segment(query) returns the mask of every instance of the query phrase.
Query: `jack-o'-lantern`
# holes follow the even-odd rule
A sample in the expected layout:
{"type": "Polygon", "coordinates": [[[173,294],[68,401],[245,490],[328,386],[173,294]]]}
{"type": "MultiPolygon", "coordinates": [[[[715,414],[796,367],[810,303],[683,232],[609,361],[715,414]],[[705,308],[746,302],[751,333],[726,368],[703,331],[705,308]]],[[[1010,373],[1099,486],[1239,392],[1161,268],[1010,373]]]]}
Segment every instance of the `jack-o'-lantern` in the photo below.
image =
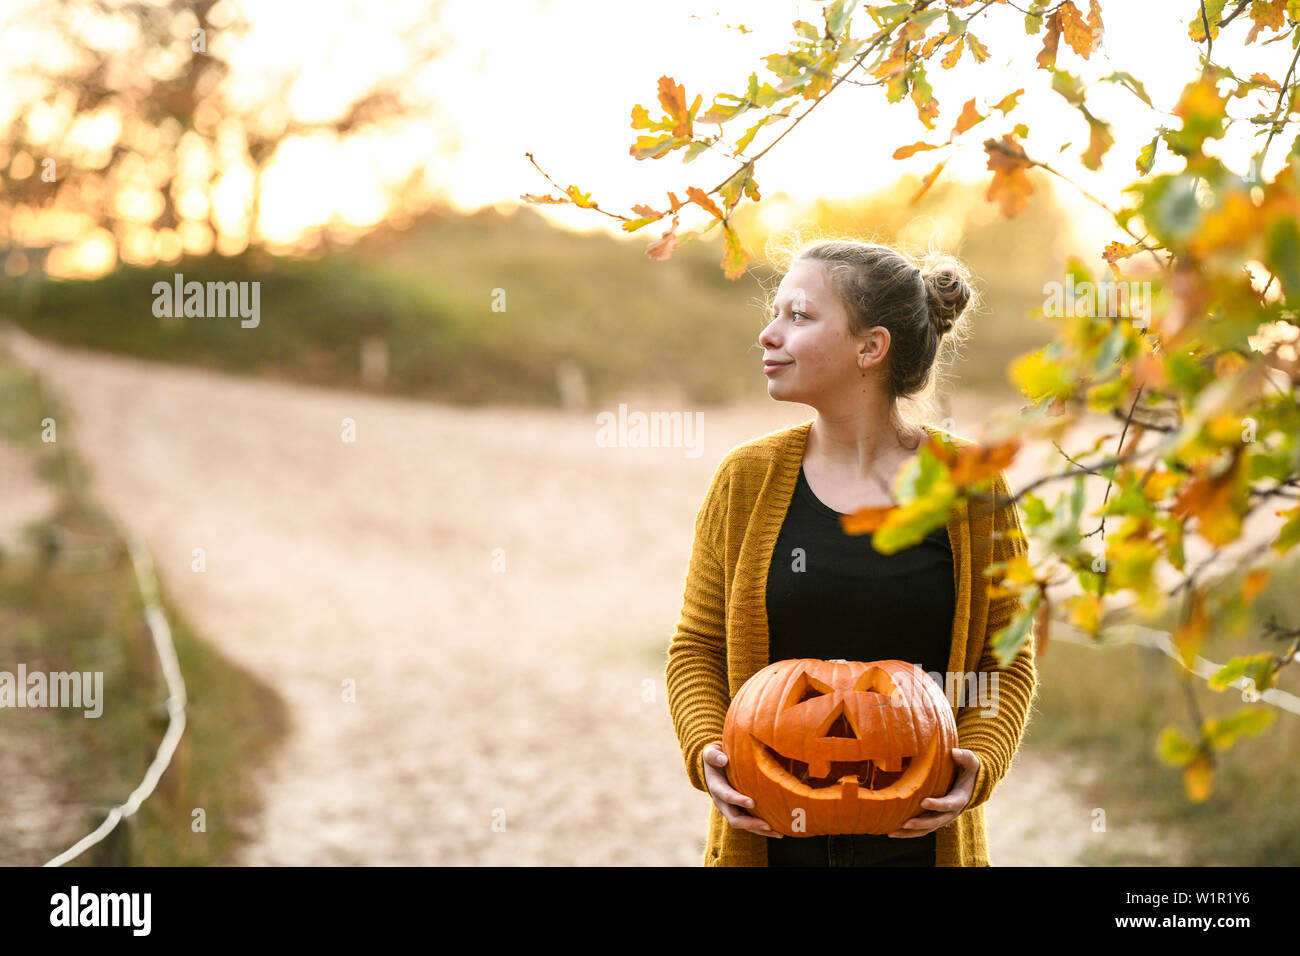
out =
{"type": "Polygon", "coordinates": [[[951,788],[956,768],[950,753],[957,744],[957,728],[950,705],[936,682],[917,666],[898,660],[858,662],[793,659],[773,663],[754,674],[738,691],[725,717],[723,741],[730,785],[756,802],[752,812],[785,836],[862,833],[885,834],[898,830],[903,822],[926,811],[921,800],[945,795],[951,788]]]}

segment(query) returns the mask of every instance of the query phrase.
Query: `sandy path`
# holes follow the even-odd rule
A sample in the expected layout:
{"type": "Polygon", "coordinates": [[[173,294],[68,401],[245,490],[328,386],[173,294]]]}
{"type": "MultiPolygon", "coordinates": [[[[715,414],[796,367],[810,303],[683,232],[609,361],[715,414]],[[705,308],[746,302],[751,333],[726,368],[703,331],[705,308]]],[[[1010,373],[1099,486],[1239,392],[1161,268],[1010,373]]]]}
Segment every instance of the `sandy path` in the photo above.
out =
{"type": "MultiPolygon", "coordinates": [[[[777,404],[705,411],[702,455],[688,458],[682,449],[598,448],[592,414],[545,411],[472,410],[257,381],[50,346],[22,337],[12,347],[43,374],[76,418],[71,436],[94,470],[99,500],[147,541],[170,588],[209,640],[277,688],[289,703],[295,727],[264,781],[267,809],[235,864],[699,864],[708,800],[687,784],[664,698],[664,653],[678,615],[694,516],[718,459],[737,442],[811,417],[807,407],[777,404]],[[340,440],[345,417],[356,421],[356,443],[340,440]],[[206,572],[190,569],[196,547],[206,550],[206,572]],[[356,681],[356,702],[341,700],[344,680],[356,681]],[[505,573],[491,567],[495,548],[504,549],[505,573]]],[[[1052,768],[1052,757],[1025,749],[989,808],[994,864],[1073,863],[1087,838],[1089,816],[1052,768]]],[[[957,430],[982,412],[963,401],[957,430]]]]}

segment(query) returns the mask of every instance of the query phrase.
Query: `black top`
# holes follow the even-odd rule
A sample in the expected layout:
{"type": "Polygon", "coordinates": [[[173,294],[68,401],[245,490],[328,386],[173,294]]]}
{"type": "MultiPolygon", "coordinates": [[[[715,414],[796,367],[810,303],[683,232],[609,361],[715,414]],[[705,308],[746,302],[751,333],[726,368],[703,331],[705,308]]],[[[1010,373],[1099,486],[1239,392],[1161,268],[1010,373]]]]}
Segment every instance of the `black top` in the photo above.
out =
{"type": "MultiPolygon", "coordinates": [[[[956,604],[952,550],[946,527],[930,532],[919,544],[885,556],[873,549],[870,535],[847,535],[839,524],[840,515],[815,497],[801,466],[796,488],[775,546],[767,581],[766,602],[770,640],[769,662],[795,658],[839,659],[861,661],[896,659],[918,664],[925,672],[947,672],[956,604]]],[[[935,833],[923,837],[899,838],[873,834],[767,839],[769,865],[919,865],[934,866],[935,833]]]]}

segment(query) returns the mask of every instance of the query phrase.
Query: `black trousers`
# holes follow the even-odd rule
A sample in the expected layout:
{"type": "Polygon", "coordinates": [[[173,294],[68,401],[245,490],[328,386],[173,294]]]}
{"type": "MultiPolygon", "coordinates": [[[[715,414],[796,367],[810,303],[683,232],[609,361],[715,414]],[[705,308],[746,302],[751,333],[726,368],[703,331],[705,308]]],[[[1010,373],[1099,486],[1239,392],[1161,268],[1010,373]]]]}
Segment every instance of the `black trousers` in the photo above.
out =
{"type": "Polygon", "coordinates": [[[933,832],[922,837],[908,838],[891,838],[886,835],[862,834],[801,837],[767,838],[768,866],[802,866],[806,867],[867,866],[935,866],[935,852],[936,838],[933,832]]]}

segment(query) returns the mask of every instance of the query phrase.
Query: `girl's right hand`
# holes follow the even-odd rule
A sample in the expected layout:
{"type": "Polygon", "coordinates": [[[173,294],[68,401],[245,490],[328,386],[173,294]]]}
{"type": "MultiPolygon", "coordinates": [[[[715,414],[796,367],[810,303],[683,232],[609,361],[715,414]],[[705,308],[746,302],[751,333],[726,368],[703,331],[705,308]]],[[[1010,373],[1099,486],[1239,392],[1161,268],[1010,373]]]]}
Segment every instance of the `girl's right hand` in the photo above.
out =
{"type": "Polygon", "coordinates": [[[754,807],[754,801],[731,787],[723,769],[728,759],[721,746],[713,742],[703,750],[704,777],[710,795],[715,805],[728,824],[734,828],[751,831],[767,837],[782,838],[782,834],[776,832],[763,820],[744,812],[754,807]]]}

